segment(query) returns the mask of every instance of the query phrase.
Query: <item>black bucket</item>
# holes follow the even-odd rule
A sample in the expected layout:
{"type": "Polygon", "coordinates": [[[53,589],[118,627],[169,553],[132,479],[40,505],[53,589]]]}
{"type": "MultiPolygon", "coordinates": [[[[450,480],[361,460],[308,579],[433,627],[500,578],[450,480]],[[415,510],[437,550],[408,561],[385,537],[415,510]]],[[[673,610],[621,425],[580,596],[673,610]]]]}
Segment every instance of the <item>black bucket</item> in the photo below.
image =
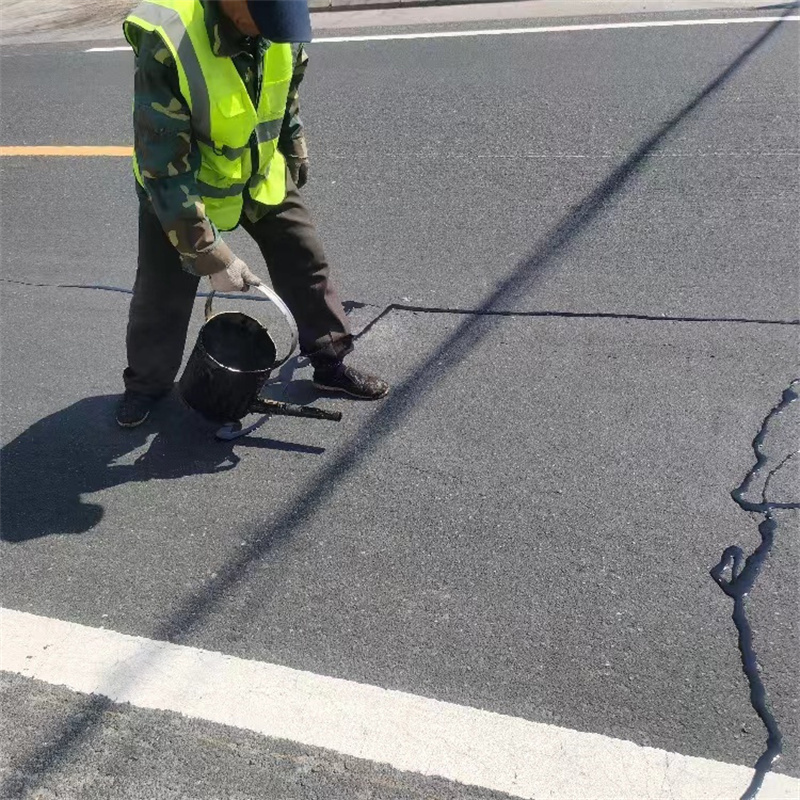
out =
{"type": "Polygon", "coordinates": [[[255,287],[267,296],[281,311],[292,331],[292,343],[288,354],[278,361],[276,347],[265,325],[242,312],[225,312],[214,314],[212,305],[214,293],[210,294],[206,303],[206,319],[178,385],[179,393],[187,405],[212,422],[227,423],[238,421],[250,413],[259,410],[257,400],[260,392],[273,370],[281,366],[293,353],[298,341],[297,326],[291,313],[280,298],[267,287],[260,285],[255,287]]]}

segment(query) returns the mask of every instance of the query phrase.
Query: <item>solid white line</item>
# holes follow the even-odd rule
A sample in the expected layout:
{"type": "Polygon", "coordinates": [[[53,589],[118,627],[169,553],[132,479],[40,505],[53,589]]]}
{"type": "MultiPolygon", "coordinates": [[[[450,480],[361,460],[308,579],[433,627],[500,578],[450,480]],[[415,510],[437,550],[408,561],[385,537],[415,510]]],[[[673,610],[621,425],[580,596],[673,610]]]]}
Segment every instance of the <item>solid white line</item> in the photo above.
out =
{"type": "Polygon", "coordinates": [[[132,52],[132,48],[129,45],[125,46],[101,47],[92,48],[88,49],[82,52],[89,53],[99,53],[122,52],[132,52]]]}
{"type": "Polygon", "coordinates": [[[763,22],[773,22],[782,20],[800,21],[800,16],[781,17],[728,18],[693,20],[660,20],[624,23],[605,23],[551,26],[526,28],[490,29],[462,31],[445,31],[401,34],[371,35],[344,37],[333,37],[314,39],[314,43],[326,43],[380,41],[407,39],[427,39],[507,35],[574,32],[685,26],[720,25],[737,23],[741,24],[763,22]]]}
{"type": "MultiPolygon", "coordinates": [[[[184,646],[151,640],[0,608],[0,669],[142,708],[165,710],[390,765],[400,770],[435,776],[524,798],[616,800],[656,800],[668,796],[677,800],[725,800],[742,795],[754,772],[749,768],[671,753],[596,734],[584,733],[390,690],[184,646]]],[[[795,800],[800,794],[800,780],[769,773],[759,800],[795,800]]]]}
{"type": "MultiPolygon", "coordinates": [[[[780,17],[773,16],[737,18],[675,20],[660,20],[624,23],[606,23],[499,29],[444,31],[398,34],[385,34],[315,38],[312,44],[401,40],[428,39],[507,35],[613,30],[626,29],[716,25],[764,23],[782,21],[800,21],[800,16],[793,15],[780,17]]],[[[130,50],[128,46],[120,47],[99,47],[85,50],[86,53],[105,52],[114,52],[130,50]]]]}
{"type": "Polygon", "coordinates": [[[132,52],[131,46],[127,45],[125,46],[101,47],[91,48],[82,52],[89,53],[99,53],[122,52],[132,52]]]}

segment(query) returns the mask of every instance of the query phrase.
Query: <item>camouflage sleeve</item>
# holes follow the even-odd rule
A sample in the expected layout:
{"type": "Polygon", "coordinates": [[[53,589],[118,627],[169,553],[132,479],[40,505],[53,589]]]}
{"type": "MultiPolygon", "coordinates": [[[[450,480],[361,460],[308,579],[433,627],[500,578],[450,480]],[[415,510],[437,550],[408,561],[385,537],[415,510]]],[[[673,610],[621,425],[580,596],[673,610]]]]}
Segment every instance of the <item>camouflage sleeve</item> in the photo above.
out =
{"type": "Polygon", "coordinates": [[[296,52],[294,69],[289,89],[286,112],[279,141],[279,150],[287,157],[307,158],[308,156],[303,124],[299,114],[299,87],[304,77],[308,60],[308,56],[304,46],[300,44],[296,52]]]}
{"type": "Polygon", "coordinates": [[[184,269],[195,274],[205,275],[222,270],[233,260],[233,255],[208,217],[197,186],[196,177],[201,157],[192,135],[189,110],[180,93],[177,71],[172,55],[158,34],[141,32],[135,45],[136,63],[134,82],[134,145],[147,196],[169,239],[179,252],[184,269]]]}

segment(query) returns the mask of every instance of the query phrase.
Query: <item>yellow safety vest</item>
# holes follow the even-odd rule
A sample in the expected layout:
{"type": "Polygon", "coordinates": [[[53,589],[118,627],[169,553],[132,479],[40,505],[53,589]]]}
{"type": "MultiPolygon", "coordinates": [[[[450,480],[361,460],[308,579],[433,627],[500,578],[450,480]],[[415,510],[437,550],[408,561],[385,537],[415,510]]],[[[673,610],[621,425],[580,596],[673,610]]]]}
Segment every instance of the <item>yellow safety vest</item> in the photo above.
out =
{"type": "MultiPolygon", "coordinates": [[[[124,22],[124,33],[135,50],[130,28],[135,27],[158,34],[171,52],[177,66],[181,92],[190,109],[192,130],[202,156],[201,166],[196,178],[209,217],[220,230],[231,230],[238,225],[243,206],[243,193],[246,187],[254,200],[265,205],[279,205],[286,197],[286,166],[284,156],[276,149],[286,109],[289,85],[293,70],[291,44],[271,44],[264,56],[262,87],[257,107],[253,104],[246,87],[231,58],[215,56],[209,40],[203,6],[199,0],[147,0],[134,9],[124,22]],[[257,143],[258,163],[254,165],[250,145],[254,136],[257,143]]],[[[134,173],[139,183],[144,183],[134,154],[134,173]]]]}

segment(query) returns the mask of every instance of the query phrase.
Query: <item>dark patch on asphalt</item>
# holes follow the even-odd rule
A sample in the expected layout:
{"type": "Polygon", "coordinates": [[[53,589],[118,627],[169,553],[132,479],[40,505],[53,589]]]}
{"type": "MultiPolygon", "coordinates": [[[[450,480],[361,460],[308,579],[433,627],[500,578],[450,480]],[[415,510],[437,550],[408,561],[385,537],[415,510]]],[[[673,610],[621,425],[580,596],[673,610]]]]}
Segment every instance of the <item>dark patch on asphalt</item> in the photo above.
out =
{"type": "Polygon", "coordinates": [[[355,310],[359,310],[368,307],[366,303],[350,300],[345,300],[342,304],[346,314],[349,315],[355,310]]]}
{"type": "Polygon", "coordinates": [[[725,550],[720,561],[711,571],[711,575],[720,587],[735,602],[732,617],[737,630],[743,669],[749,683],[751,704],[767,730],[767,747],[755,764],[755,773],[749,786],[742,796],[742,800],[753,800],[760,789],[766,774],[781,755],[783,738],[777,721],[771,710],[753,642],[753,633],[747,614],[747,600],[758,576],[772,549],[778,528],[778,521],[775,517],[775,510],[800,509],[800,502],[770,502],[767,497],[771,479],[799,453],[795,451],[785,454],[772,469],[768,469],[771,459],[764,449],[770,428],[779,416],[784,415],[799,398],[800,382],[799,378],[784,391],[780,402],[768,414],[752,444],[757,461],[741,485],[731,493],[736,503],[746,512],[758,514],[764,517],[758,528],[762,543],[746,559],[741,548],[734,545],[725,550]],[[754,502],[746,498],[748,491],[765,472],[760,502],[754,502]]]}

